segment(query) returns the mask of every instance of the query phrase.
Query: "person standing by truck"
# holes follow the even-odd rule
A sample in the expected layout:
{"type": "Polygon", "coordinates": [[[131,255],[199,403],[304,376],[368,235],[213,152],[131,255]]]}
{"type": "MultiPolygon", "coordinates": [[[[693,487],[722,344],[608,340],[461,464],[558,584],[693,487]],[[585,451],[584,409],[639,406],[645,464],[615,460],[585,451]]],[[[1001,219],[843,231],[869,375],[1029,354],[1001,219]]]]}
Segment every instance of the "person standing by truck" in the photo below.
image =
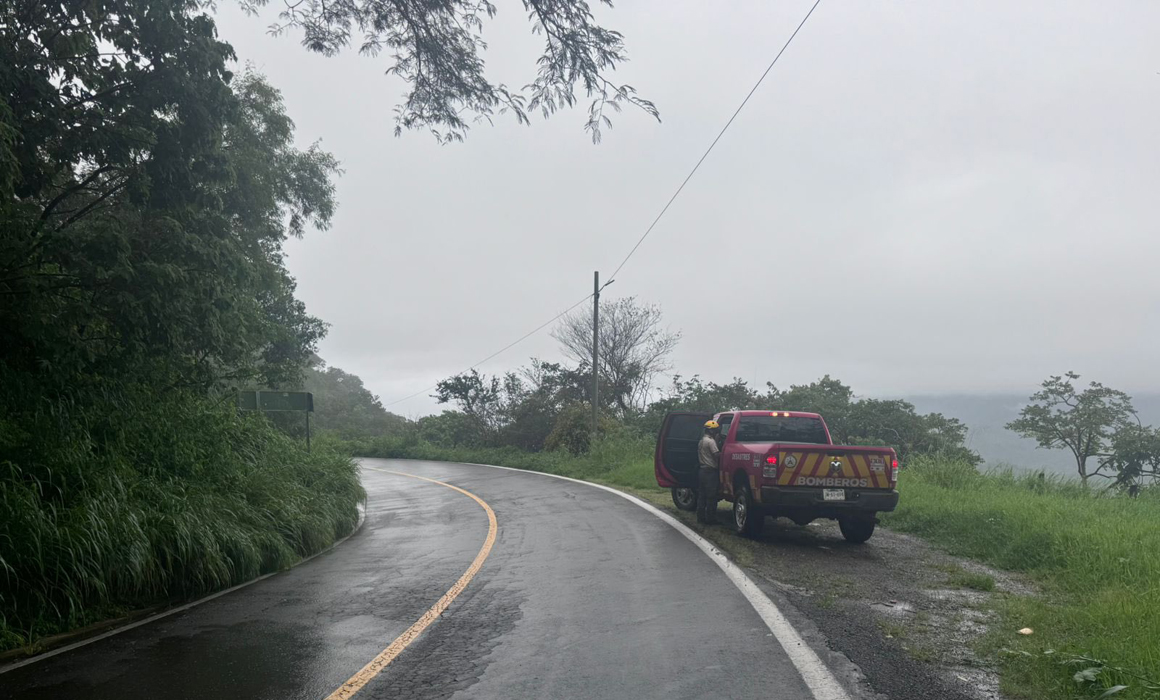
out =
{"type": "Polygon", "coordinates": [[[699,484],[697,500],[697,521],[704,524],[711,524],[715,522],[715,518],[718,499],[719,477],[719,462],[720,448],[718,442],[720,431],[720,424],[714,420],[708,420],[704,425],[704,433],[698,445],[699,473],[699,484]]]}
{"type": "Polygon", "coordinates": [[[680,411],[667,414],[658,435],[654,469],[659,486],[672,488],[673,500],[678,509],[714,515],[718,497],[733,504],[732,523],[739,535],[757,538],[767,518],[785,517],[802,527],[819,518],[836,520],[843,537],[851,543],[862,544],[873,536],[879,513],[894,511],[900,498],[897,486],[900,463],[895,449],[886,446],[835,445],[822,416],[809,412],[752,409],[715,413],[680,411]],[[716,432],[723,439],[715,448],[710,438],[716,432]],[[698,500],[695,492],[698,482],[706,498],[698,500]]]}

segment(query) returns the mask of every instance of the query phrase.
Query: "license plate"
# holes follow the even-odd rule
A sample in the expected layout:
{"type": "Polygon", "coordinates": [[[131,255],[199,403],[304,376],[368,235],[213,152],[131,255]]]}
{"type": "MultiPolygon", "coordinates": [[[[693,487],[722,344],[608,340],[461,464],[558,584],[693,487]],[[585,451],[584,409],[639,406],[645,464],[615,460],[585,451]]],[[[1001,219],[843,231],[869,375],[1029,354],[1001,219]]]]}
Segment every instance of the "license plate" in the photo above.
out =
{"type": "Polygon", "coordinates": [[[823,489],[823,501],[845,501],[845,493],[844,489],[823,489]]]}

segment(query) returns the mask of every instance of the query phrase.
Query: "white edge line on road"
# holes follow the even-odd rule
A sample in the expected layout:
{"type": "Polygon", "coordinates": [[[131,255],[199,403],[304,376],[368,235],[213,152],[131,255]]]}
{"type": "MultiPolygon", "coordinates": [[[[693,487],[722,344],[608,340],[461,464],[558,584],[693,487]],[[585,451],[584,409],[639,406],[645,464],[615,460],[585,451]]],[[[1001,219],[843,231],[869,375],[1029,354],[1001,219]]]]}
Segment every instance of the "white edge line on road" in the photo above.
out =
{"type": "Polygon", "coordinates": [[[352,531],[328,547],[293,564],[289,568],[268,573],[193,601],[89,638],[0,667],[0,675],[88,645],[192,608],[302,565],[321,555],[331,551],[361,530],[366,518],[365,503],[359,506],[359,519],[352,531]]]}
{"type": "Polygon", "coordinates": [[[604,490],[626,499],[664,521],[692,542],[719,567],[753,607],[782,647],[816,700],[850,700],[850,696],[830,670],[801,636],[772,600],[751,580],[747,574],[707,540],[675,518],[639,498],[605,485],[548,473],[486,464],[464,463],[473,466],[480,466],[556,478],[604,490]]]}

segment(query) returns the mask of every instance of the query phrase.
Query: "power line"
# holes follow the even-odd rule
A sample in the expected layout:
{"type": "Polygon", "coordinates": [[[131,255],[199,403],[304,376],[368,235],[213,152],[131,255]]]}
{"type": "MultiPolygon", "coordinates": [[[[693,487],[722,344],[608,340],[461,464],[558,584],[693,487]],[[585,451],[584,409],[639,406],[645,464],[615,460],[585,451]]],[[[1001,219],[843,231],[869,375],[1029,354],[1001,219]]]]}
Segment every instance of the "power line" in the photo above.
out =
{"type": "MultiPolygon", "coordinates": [[[[552,318],[538,326],[524,335],[495,352],[456,374],[461,374],[476,368],[510,349],[524,340],[530,337],[570,312],[593,297],[593,294],[589,294],[552,318]]],[[[417,392],[383,405],[386,408],[407,401],[438,387],[438,382],[417,392]]]]}
{"type": "MultiPolygon", "coordinates": [[[[816,1],[752,88],[687,176],[643,234],[605,283],[594,294],[590,294],[572,305],[565,310],[514,341],[469,367],[464,372],[474,369],[506,351],[553,323],[577,307],[590,299],[601,290],[614,282],[617,275],[655,227],[711,152],[753,95],[820,3],[821,0],[816,1]]],[[[404,402],[437,388],[437,383],[417,392],[383,405],[386,408],[404,402]]]]}
{"type": "Polygon", "coordinates": [[[608,284],[615,280],[616,276],[648,236],[711,152],[753,95],[817,7],[822,0],[816,0],[813,5],[747,95],[711,144],[644,233],[610,276],[608,284]]]}

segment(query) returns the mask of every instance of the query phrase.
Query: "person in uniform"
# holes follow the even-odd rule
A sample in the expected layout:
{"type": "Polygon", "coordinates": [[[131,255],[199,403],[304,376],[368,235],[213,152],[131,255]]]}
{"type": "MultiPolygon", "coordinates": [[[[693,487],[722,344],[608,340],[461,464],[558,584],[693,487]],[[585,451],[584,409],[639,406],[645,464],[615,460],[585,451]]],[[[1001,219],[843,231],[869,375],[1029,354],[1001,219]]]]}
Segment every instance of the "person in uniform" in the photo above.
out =
{"type": "Polygon", "coordinates": [[[699,469],[699,484],[697,500],[697,518],[699,523],[710,524],[714,522],[718,502],[719,476],[719,460],[720,448],[718,444],[718,438],[720,434],[720,424],[714,420],[709,420],[704,425],[704,433],[698,445],[699,469]]]}

